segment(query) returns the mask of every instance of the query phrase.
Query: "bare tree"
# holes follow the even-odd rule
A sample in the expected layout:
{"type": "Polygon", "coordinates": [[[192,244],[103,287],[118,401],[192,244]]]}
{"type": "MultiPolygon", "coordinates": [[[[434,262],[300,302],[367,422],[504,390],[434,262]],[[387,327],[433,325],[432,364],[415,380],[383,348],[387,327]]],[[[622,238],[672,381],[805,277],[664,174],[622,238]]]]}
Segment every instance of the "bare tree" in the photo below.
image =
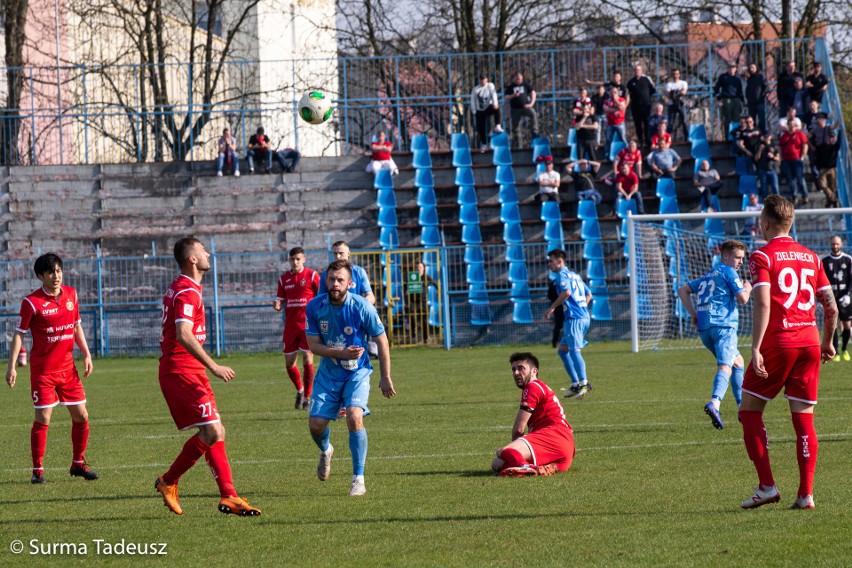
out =
{"type": "Polygon", "coordinates": [[[18,162],[18,140],[20,129],[20,103],[23,86],[24,74],[23,70],[24,60],[23,54],[26,37],[25,31],[29,6],[28,0],[4,0],[3,5],[6,77],[7,87],[7,100],[0,116],[0,127],[2,131],[0,138],[0,164],[13,164],[18,162]]]}

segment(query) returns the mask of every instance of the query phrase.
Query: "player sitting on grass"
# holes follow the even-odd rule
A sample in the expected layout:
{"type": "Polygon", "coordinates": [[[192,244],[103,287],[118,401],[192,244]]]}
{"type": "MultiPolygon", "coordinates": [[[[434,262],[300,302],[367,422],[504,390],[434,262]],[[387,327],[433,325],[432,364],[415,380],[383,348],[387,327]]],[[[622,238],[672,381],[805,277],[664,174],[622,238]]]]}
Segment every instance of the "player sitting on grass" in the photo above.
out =
{"type": "Polygon", "coordinates": [[[573,430],[555,393],[542,381],[538,379],[539,361],[531,352],[512,353],[509,359],[515,384],[522,390],[520,407],[512,429],[512,442],[498,451],[491,468],[501,476],[521,477],[550,475],[559,471],[566,471],[571,465],[575,452],[573,430]]]}
{"type": "Polygon", "coordinates": [[[736,240],[728,240],[720,245],[721,262],[713,267],[708,273],[681,286],[678,291],[678,296],[697,327],[702,342],[716,358],[717,368],[710,401],[704,407],[705,413],[709,415],[713,426],[718,429],[724,428],[720,412],[720,404],[728,388],[729,380],[737,406],[741,403],[744,361],[737,348],[738,310],[736,304],[747,304],[751,291],[750,283],[741,281],[737,273],[745,257],[745,244],[736,240]],[[694,305],[692,299],[693,293],[696,297],[694,305]]]}

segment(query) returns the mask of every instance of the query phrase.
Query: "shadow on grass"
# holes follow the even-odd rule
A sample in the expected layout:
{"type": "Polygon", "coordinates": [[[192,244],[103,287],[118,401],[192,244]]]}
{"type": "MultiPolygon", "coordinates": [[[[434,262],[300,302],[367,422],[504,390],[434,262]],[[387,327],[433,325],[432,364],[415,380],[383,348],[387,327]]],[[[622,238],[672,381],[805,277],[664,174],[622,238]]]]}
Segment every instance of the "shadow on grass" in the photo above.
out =
{"type": "Polygon", "coordinates": [[[394,474],[408,477],[411,476],[441,476],[464,477],[496,477],[495,473],[489,470],[472,470],[468,471],[450,470],[445,471],[429,471],[407,472],[399,472],[394,474]]]}

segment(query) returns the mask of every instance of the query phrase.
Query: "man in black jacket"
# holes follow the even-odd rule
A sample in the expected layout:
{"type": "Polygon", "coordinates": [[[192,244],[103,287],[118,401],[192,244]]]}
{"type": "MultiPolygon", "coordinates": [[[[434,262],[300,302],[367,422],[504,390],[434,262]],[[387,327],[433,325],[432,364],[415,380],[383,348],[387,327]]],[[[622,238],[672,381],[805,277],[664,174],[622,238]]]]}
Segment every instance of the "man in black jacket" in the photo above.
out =
{"type": "Polygon", "coordinates": [[[727,73],[720,75],[714,87],[714,94],[717,98],[721,116],[722,126],[722,140],[727,138],[730,123],[734,121],[738,121],[742,114],[744,95],[743,83],[737,73],[737,66],[736,62],[729,63],[727,73]]]}
{"type": "Polygon", "coordinates": [[[748,76],[746,82],[745,92],[748,111],[748,115],[754,117],[757,122],[758,128],[762,134],[767,132],[766,123],[766,96],[768,89],[766,78],[756,63],[751,63],[748,67],[748,76]]]}
{"type": "Polygon", "coordinates": [[[629,80],[626,86],[630,97],[630,106],[637,138],[641,146],[648,147],[650,140],[650,132],[648,132],[648,121],[651,111],[652,99],[656,91],[653,81],[643,74],[643,69],[642,64],[638,63],[634,66],[634,77],[629,80]]]}

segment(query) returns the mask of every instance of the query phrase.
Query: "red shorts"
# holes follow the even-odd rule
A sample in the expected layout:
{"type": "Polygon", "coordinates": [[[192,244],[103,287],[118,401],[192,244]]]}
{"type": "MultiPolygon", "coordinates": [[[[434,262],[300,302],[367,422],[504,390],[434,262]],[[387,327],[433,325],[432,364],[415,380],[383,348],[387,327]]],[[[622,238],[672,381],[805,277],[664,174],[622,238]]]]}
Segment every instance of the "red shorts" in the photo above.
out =
{"type": "Polygon", "coordinates": [[[30,385],[33,403],[35,409],[49,408],[61,404],[66,406],[84,404],[86,400],[84,389],[76,368],[73,367],[66,371],[58,373],[47,373],[31,377],[30,385]]]}
{"type": "Polygon", "coordinates": [[[750,362],[747,368],[743,383],[743,391],[763,400],[771,400],[784,388],[785,398],[809,404],[817,404],[821,353],[819,345],[799,348],[780,347],[776,346],[761,349],[768,378],[759,378],[750,362]]]}
{"type": "Polygon", "coordinates": [[[205,372],[174,373],[168,373],[159,377],[160,387],[174,421],[179,430],[184,430],[194,427],[219,422],[220,419],[214,395],[205,372]]]}
{"type": "Polygon", "coordinates": [[[283,335],[283,352],[286,354],[291,354],[299,351],[310,352],[307,341],[304,327],[300,327],[294,326],[290,327],[285,324],[283,335]]]}
{"type": "Polygon", "coordinates": [[[520,439],[525,442],[532,455],[532,463],[537,466],[555,463],[560,471],[566,471],[572,463],[575,452],[573,433],[566,427],[557,426],[535,431],[524,436],[520,439]]]}

